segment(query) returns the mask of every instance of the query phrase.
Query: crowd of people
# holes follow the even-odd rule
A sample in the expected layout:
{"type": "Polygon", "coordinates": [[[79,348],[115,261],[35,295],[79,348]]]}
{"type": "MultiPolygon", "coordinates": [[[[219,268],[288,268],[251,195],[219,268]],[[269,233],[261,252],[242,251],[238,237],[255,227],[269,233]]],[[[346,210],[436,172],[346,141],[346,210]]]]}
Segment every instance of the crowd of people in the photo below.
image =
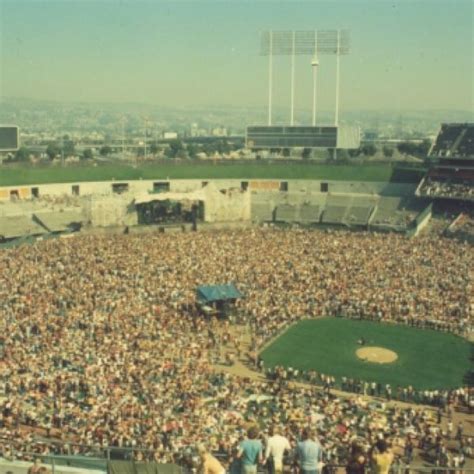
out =
{"type": "Polygon", "coordinates": [[[362,380],[358,378],[342,376],[339,381],[333,376],[311,370],[307,371],[277,365],[265,369],[265,375],[270,380],[293,380],[318,386],[329,392],[336,389],[365,396],[382,398],[388,401],[396,400],[409,403],[430,405],[445,410],[449,405],[464,406],[470,413],[474,413],[474,399],[470,390],[466,387],[461,387],[454,389],[436,389],[428,390],[416,389],[412,386],[394,386],[373,381],[362,380]]]}
{"type": "Polygon", "coordinates": [[[467,199],[474,199],[474,188],[473,184],[467,181],[465,182],[458,182],[446,180],[445,181],[428,177],[427,176],[420,190],[420,194],[427,196],[467,199]]]}
{"type": "MultiPolygon", "coordinates": [[[[413,325],[427,325],[465,335],[470,333],[473,308],[472,273],[473,249],[469,245],[427,236],[412,241],[400,235],[360,233],[256,229],[210,233],[109,236],[83,236],[45,241],[0,252],[0,436],[0,448],[6,457],[14,451],[29,451],[43,456],[52,453],[92,455],[108,446],[135,449],[135,457],[172,463],[200,444],[232,461],[249,425],[259,425],[263,430],[259,436],[266,437],[270,425],[277,425],[295,447],[302,426],[317,430],[326,462],[340,462],[348,458],[354,438],[367,448],[383,437],[402,450],[415,438],[418,447],[434,461],[449,438],[448,424],[450,404],[437,421],[426,408],[389,406],[369,401],[359,393],[348,398],[307,386],[298,386],[283,376],[262,382],[215,371],[213,365],[222,358],[225,346],[239,347],[240,332],[227,322],[194,315],[195,288],[202,284],[235,283],[246,297],[237,303],[252,332],[251,352],[255,353],[267,339],[301,318],[340,315],[413,325]]],[[[456,456],[472,456],[473,440],[464,434],[456,443],[456,456]]],[[[450,463],[454,453],[447,449],[443,462],[450,463]]]]}
{"type": "Polygon", "coordinates": [[[465,241],[470,243],[474,243],[474,213],[462,213],[456,221],[454,226],[448,229],[446,233],[447,236],[457,238],[458,240],[465,241]]]}

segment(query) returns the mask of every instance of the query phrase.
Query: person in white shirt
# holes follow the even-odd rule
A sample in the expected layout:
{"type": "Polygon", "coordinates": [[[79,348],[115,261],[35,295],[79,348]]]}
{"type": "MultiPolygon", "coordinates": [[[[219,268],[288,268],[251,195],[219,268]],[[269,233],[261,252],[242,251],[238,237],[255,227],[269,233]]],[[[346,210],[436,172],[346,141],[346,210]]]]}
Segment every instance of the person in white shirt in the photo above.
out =
{"type": "Polygon", "coordinates": [[[269,436],[267,440],[264,460],[269,470],[269,474],[281,473],[283,470],[283,458],[285,451],[290,451],[291,447],[287,438],[279,434],[279,430],[276,426],[272,426],[269,430],[269,436]]]}

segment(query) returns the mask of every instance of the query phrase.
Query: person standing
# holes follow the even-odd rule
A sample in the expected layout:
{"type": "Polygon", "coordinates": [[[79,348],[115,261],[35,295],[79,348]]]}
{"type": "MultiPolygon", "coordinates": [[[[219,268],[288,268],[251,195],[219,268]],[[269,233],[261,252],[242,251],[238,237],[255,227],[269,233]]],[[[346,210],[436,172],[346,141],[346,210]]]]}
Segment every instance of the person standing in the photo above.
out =
{"type": "Polygon", "coordinates": [[[204,445],[198,445],[197,449],[198,451],[201,463],[201,474],[225,474],[225,469],[222,465],[212,454],[208,452],[204,445]]]}
{"type": "Polygon", "coordinates": [[[322,458],[322,451],[320,443],[316,440],[314,435],[310,429],[305,428],[302,432],[302,440],[297,445],[297,454],[301,470],[301,474],[318,474],[319,470],[319,464],[322,458]]]}
{"type": "Polygon", "coordinates": [[[394,457],[393,453],[389,450],[386,441],[383,439],[379,439],[376,443],[372,450],[371,458],[372,462],[372,470],[373,474],[388,474],[394,457]]]}
{"type": "Polygon", "coordinates": [[[269,429],[269,437],[266,445],[264,462],[269,468],[269,474],[277,474],[283,472],[283,458],[285,451],[290,451],[291,447],[287,438],[279,434],[277,427],[274,426],[269,429]]]}
{"type": "Polygon", "coordinates": [[[365,470],[367,461],[366,456],[363,449],[361,445],[356,442],[351,445],[351,452],[346,467],[346,474],[365,474],[365,470]]]}
{"type": "Polygon", "coordinates": [[[34,461],[33,465],[28,468],[27,474],[37,474],[40,472],[41,466],[40,462],[41,462],[39,458],[35,458],[34,461]]]}
{"type": "Polygon", "coordinates": [[[262,450],[262,445],[261,441],[257,439],[258,435],[258,431],[256,426],[251,426],[247,432],[247,438],[240,443],[237,454],[237,458],[241,459],[242,470],[242,474],[257,474],[257,465],[263,461],[262,450]]]}

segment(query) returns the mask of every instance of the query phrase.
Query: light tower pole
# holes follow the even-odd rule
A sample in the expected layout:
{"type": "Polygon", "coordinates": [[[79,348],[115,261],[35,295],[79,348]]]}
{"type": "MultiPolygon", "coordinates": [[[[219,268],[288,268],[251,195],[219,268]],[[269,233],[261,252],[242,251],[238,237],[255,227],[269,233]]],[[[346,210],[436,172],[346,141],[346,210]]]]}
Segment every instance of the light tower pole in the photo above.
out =
{"type": "Polygon", "coordinates": [[[319,64],[317,52],[318,51],[317,36],[317,30],[315,30],[314,35],[314,55],[311,62],[312,67],[313,83],[313,93],[312,116],[312,126],[316,126],[316,114],[317,92],[317,71],[319,64]]]}
{"type": "Polygon", "coordinates": [[[337,30],[337,34],[336,57],[336,88],[335,111],[335,126],[337,127],[338,125],[339,109],[339,94],[340,84],[339,86],[340,80],[340,32],[341,31],[337,30]]]}
{"type": "Polygon", "coordinates": [[[295,78],[295,67],[296,37],[296,33],[294,30],[292,33],[292,41],[291,64],[291,106],[290,121],[290,125],[293,126],[294,124],[294,106],[295,92],[294,88],[295,78]]]}
{"type": "Polygon", "coordinates": [[[272,124],[272,99],[273,77],[273,33],[270,29],[269,36],[269,85],[268,108],[268,125],[271,126],[272,124]]]}
{"type": "Polygon", "coordinates": [[[312,125],[315,126],[316,124],[316,114],[317,92],[317,69],[319,65],[319,63],[316,57],[314,57],[311,62],[313,75],[313,94],[312,115],[312,125]]]}

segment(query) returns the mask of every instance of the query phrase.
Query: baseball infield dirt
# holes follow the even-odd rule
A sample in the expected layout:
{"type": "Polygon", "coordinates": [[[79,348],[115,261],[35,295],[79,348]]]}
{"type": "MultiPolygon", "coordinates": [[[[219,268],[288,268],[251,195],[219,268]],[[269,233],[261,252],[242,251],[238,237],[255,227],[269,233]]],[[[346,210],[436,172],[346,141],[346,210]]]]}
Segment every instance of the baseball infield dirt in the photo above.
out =
{"type": "Polygon", "coordinates": [[[393,351],[380,347],[371,346],[359,348],[356,352],[357,357],[365,361],[369,362],[382,364],[391,363],[398,359],[398,355],[393,351]]]}

